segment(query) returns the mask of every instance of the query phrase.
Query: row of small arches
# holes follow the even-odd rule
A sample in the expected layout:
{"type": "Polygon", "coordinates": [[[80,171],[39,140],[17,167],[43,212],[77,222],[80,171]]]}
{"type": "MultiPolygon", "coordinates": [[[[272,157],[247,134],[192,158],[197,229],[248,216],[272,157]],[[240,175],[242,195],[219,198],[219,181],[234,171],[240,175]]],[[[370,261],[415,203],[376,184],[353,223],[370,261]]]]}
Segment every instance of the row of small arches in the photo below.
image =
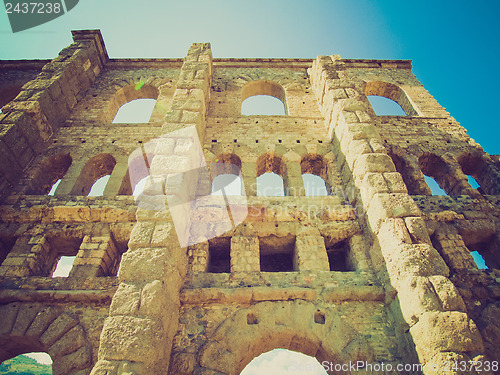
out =
{"type": "MultiPolygon", "coordinates": [[[[263,80],[247,83],[242,89],[241,114],[246,116],[251,115],[287,115],[285,91],[281,85],[273,82],[263,80]]],[[[377,81],[378,82],[370,82],[366,84],[365,94],[376,115],[397,115],[395,116],[418,115],[410,102],[407,96],[401,88],[391,84],[377,81]]],[[[158,95],[158,89],[152,88],[148,90],[147,98],[141,98],[135,99],[121,105],[112,122],[115,123],[148,123],[155,106],[158,95]]],[[[145,88],[143,85],[139,91],[145,88]]]]}
{"type": "MultiPolygon", "coordinates": [[[[94,156],[85,163],[76,179],[68,179],[72,186],[61,186],[67,172],[72,164],[72,158],[68,152],[47,157],[32,173],[23,192],[30,195],[48,194],[53,195],[58,194],[88,196],[108,195],[105,191],[117,162],[115,158],[110,154],[105,153],[94,156]]],[[[214,158],[210,172],[211,176],[211,192],[204,192],[208,194],[242,195],[244,190],[241,172],[241,161],[239,157],[233,154],[225,154],[214,158]]],[[[285,164],[280,157],[269,154],[264,154],[258,159],[256,175],[256,196],[282,196],[289,195],[285,187],[286,169],[285,164]]],[[[326,182],[327,174],[327,162],[323,156],[314,154],[307,154],[299,161],[303,185],[303,192],[298,194],[305,196],[324,196],[329,195],[328,187],[326,182]]],[[[128,163],[127,173],[120,179],[120,186],[114,188],[116,195],[140,195],[149,176],[149,172],[142,155],[128,163]]],[[[149,164],[154,156],[147,154],[149,164]]]]}

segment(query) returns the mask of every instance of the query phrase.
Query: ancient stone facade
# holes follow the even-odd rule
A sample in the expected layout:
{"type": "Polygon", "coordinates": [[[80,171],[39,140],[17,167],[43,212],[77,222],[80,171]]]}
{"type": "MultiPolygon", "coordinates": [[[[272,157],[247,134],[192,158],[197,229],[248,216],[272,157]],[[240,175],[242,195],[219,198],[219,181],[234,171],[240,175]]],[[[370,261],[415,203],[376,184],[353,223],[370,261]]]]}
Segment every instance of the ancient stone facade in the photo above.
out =
{"type": "Polygon", "coordinates": [[[46,351],[53,359],[53,374],[238,374],[257,355],[275,348],[295,350],[335,365],[357,361],[386,365],[384,373],[465,374],[495,374],[494,361],[500,359],[500,173],[498,157],[488,155],[416,80],[409,61],[343,59],[337,55],[305,59],[212,59],[210,44],[193,44],[184,59],[109,59],[99,31],[75,31],[74,42],[51,61],[6,61],[0,63],[0,152],[2,160],[0,167],[0,359],[4,360],[30,351],[46,351]],[[225,197],[231,206],[247,210],[244,222],[229,228],[211,193],[211,180],[227,171],[223,165],[238,166],[246,195],[225,197]],[[157,99],[149,124],[117,124],[111,122],[120,106],[139,97],[157,99]],[[285,116],[244,116],[240,110],[243,99],[258,94],[273,95],[285,103],[285,116]],[[283,177],[285,196],[257,196],[256,177],[271,171],[283,177]],[[366,95],[381,95],[399,103],[407,116],[376,116],[366,95]],[[302,174],[311,173],[324,179],[329,196],[305,196],[302,174]],[[77,256],[69,278],[50,278],[57,259],[65,254],[77,256]],[[93,182],[107,174],[111,176],[102,197],[87,197],[93,182]],[[423,174],[435,178],[449,196],[432,196],[423,174]],[[137,181],[150,175],[141,205],[131,194],[137,181]],[[479,250],[490,269],[479,270],[470,254],[479,250]],[[188,157],[199,140],[204,158],[188,157]],[[397,364],[421,364],[411,369],[396,371],[397,364]],[[470,187],[466,174],[474,177],[482,188],[470,187]],[[62,180],[53,196],[46,195],[58,178],[62,180]],[[134,165],[146,162],[147,175],[134,165]],[[204,162],[212,166],[209,173],[203,173],[204,162]],[[182,225],[175,218],[192,218],[182,225]]]}

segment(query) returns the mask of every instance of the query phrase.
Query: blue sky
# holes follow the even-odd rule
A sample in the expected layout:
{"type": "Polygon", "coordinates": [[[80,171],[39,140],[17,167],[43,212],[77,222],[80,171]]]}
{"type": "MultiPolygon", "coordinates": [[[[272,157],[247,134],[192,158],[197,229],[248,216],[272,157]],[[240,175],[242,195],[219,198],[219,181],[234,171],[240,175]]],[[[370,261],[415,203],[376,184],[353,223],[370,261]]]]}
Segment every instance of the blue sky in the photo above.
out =
{"type": "Polygon", "coordinates": [[[165,0],[132,1],[128,0],[81,0],[75,8],[61,17],[35,28],[12,34],[5,11],[0,12],[0,59],[54,58],[62,48],[71,43],[71,29],[101,29],[110,57],[184,57],[192,42],[211,42],[214,57],[288,57],[313,58],[319,55],[339,54],[345,58],[412,59],[415,73],[426,88],[469,132],[490,154],[500,154],[498,120],[494,113],[498,106],[500,81],[499,67],[500,24],[497,19],[500,8],[500,1],[420,1],[312,0],[308,1],[286,0],[256,0],[252,1],[200,0],[173,1],[165,0]]]}

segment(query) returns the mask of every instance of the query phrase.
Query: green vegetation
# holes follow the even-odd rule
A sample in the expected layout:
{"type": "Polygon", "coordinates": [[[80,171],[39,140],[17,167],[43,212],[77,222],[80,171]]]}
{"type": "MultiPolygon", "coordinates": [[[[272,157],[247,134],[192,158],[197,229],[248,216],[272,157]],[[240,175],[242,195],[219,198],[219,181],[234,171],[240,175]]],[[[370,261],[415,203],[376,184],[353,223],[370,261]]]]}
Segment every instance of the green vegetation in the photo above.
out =
{"type": "Polygon", "coordinates": [[[7,360],[0,364],[0,374],[7,375],[48,375],[52,374],[52,366],[38,363],[37,360],[21,355],[14,358],[7,360]]]}

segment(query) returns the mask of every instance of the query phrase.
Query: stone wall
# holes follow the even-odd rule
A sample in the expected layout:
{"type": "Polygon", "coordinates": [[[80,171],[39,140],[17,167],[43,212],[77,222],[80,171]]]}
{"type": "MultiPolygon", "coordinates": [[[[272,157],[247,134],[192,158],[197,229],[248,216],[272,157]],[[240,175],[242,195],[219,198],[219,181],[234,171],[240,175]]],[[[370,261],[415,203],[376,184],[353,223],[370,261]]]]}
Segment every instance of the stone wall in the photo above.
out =
{"type": "MultiPolygon", "coordinates": [[[[351,60],[335,55],[308,59],[213,59],[209,43],[193,43],[184,59],[108,59],[99,31],[74,31],[75,42],[52,61],[0,62],[2,108],[0,146],[6,162],[0,170],[0,308],[7,324],[0,326],[0,355],[3,360],[28,351],[44,351],[52,355],[54,374],[238,374],[257,355],[275,348],[292,349],[331,363],[420,364],[422,368],[410,373],[439,374],[445,361],[491,361],[500,359],[499,189],[498,157],[487,155],[417,81],[409,61],[351,60]],[[149,123],[119,124],[112,121],[121,105],[144,97],[157,100],[149,123]],[[274,96],[284,102],[285,116],[241,115],[242,100],[259,93],[274,96]],[[408,116],[376,116],[366,96],[381,95],[399,103],[408,116]],[[285,196],[258,196],[257,179],[270,171],[282,177],[285,196]],[[226,173],[241,181],[241,196],[212,195],[212,180],[226,173]],[[328,196],[307,196],[302,177],[307,172],[323,179],[328,196]],[[56,261],[62,254],[77,257],[67,278],[51,278],[56,261]],[[111,175],[102,197],[87,197],[93,182],[105,175],[111,175]],[[433,196],[423,176],[433,177],[450,196],[433,196]],[[479,250],[490,269],[479,271],[470,253],[479,250]],[[146,176],[146,188],[139,197],[131,196],[136,184],[146,176]],[[473,190],[466,175],[474,177],[482,187],[473,190]],[[46,194],[58,179],[62,180],[52,197],[46,194]]],[[[472,372],[451,369],[446,373],[463,374],[472,372]]]]}

